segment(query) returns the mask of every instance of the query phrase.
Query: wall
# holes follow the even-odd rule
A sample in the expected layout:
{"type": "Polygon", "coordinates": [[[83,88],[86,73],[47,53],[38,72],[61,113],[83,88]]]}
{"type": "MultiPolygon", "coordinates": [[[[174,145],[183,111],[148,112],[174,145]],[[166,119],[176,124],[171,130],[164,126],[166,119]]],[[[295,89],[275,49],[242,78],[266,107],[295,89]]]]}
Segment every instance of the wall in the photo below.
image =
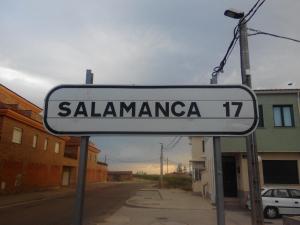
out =
{"type": "Polygon", "coordinates": [[[192,137],[192,160],[205,160],[205,168],[206,169],[201,172],[201,181],[194,181],[193,184],[193,191],[199,193],[203,196],[208,198],[213,202],[215,202],[215,188],[214,171],[213,140],[212,138],[204,137],[192,137]],[[202,140],[204,140],[205,151],[203,152],[202,144],[202,140]]]}
{"type": "MultiPolygon", "coordinates": [[[[300,152],[300,136],[299,115],[297,98],[297,94],[284,94],[258,94],[258,104],[263,105],[264,123],[264,127],[260,128],[257,128],[256,132],[257,140],[258,152],[300,152]],[[293,108],[295,127],[274,127],[273,116],[273,105],[289,105],[292,104],[293,108]]],[[[245,152],[245,139],[238,137],[229,137],[227,138],[222,138],[222,152],[245,152]]]]}
{"type": "MultiPolygon", "coordinates": [[[[97,147],[97,146],[92,143],[89,143],[88,148],[87,164],[86,177],[86,182],[91,183],[99,182],[103,182],[107,181],[107,165],[98,162],[100,151],[97,147]]],[[[63,165],[66,166],[71,167],[71,177],[70,184],[72,185],[76,184],[77,178],[77,173],[79,162],[80,140],[80,138],[76,137],[72,137],[67,141],[66,146],[66,148],[70,150],[68,150],[68,155],[71,155],[73,158],[68,157],[64,157],[63,161],[63,165]],[[72,150],[75,153],[71,154],[70,154],[72,150]]]]}
{"type": "MultiPolygon", "coordinates": [[[[79,157],[72,159],[64,157],[65,142],[71,138],[67,137],[58,137],[46,132],[42,123],[42,118],[39,114],[42,109],[0,84],[0,193],[28,191],[52,187],[56,187],[61,185],[63,168],[65,165],[71,172],[70,184],[75,184],[77,179],[77,170],[79,157]],[[14,127],[22,128],[22,143],[18,144],[12,143],[12,136],[14,127]],[[32,146],[34,135],[38,135],[37,145],[35,149],[32,146]],[[54,152],[56,142],[60,143],[60,150],[58,154],[54,152]],[[48,141],[47,151],[43,149],[46,137],[48,141]]],[[[107,165],[99,164],[97,162],[99,151],[95,145],[89,143],[89,156],[87,164],[87,182],[97,182],[106,181],[107,177],[107,165]]],[[[77,138],[77,150],[79,146],[79,138],[77,138]]]]}
{"type": "MultiPolygon", "coordinates": [[[[204,156],[202,144],[203,138],[201,137],[192,137],[191,140],[192,147],[191,151],[192,155],[192,160],[195,161],[205,161],[204,156]]],[[[203,173],[201,173],[201,180],[193,180],[192,186],[193,192],[203,195],[203,173]]]]}
{"type": "Polygon", "coordinates": [[[2,125],[1,128],[0,153],[0,164],[1,168],[0,173],[0,183],[2,183],[2,192],[9,192],[24,191],[32,189],[37,189],[45,187],[60,186],[63,154],[63,151],[65,143],[64,139],[59,138],[42,131],[38,129],[22,123],[9,117],[1,116],[2,125]],[[12,136],[14,127],[22,128],[22,143],[18,144],[12,143],[12,136]],[[38,139],[36,148],[32,148],[33,137],[36,133],[38,135],[38,139]],[[55,142],[60,143],[60,152],[55,154],[54,150],[55,142]],[[48,139],[48,146],[47,150],[43,150],[45,137],[48,139]]]}
{"type": "Polygon", "coordinates": [[[192,137],[191,141],[192,147],[192,160],[203,160],[204,153],[203,152],[202,144],[203,138],[201,137],[192,137]]]}

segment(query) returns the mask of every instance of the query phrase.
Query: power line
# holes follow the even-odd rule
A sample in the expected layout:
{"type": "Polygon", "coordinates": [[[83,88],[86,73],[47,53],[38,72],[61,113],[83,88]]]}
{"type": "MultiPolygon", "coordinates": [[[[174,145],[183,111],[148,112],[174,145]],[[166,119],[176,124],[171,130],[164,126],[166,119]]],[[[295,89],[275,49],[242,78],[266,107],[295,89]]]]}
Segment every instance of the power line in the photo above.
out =
{"type": "Polygon", "coordinates": [[[228,48],[227,49],[225,54],[219,65],[219,66],[214,67],[212,75],[212,77],[216,77],[220,72],[223,72],[224,67],[231,53],[232,52],[236,42],[238,39],[238,27],[237,25],[234,29],[234,33],[233,38],[230,43],[228,48]]]}
{"type": "Polygon", "coordinates": [[[266,32],[250,28],[247,29],[256,33],[250,34],[249,35],[249,36],[253,36],[258,35],[260,34],[274,37],[288,40],[293,41],[299,43],[300,43],[300,40],[284,36],[279,35],[266,32]]]}
{"type": "Polygon", "coordinates": [[[229,45],[223,58],[218,66],[214,67],[212,74],[212,78],[217,77],[220,72],[223,72],[223,70],[227,62],[227,61],[231,54],[235,46],[237,41],[239,38],[238,34],[239,32],[239,27],[241,23],[245,23],[249,22],[256,13],[258,10],[266,0],[258,0],[243,18],[239,21],[238,25],[235,26],[233,34],[233,37],[229,45]]]}
{"type": "Polygon", "coordinates": [[[168,149],[171,144],[179,137],[177,136],[175,136],[166,146],[165,144],[165,149],[168,149]]]}
{"type": "Polygon", "coordinates": [[[168,146],[164,149],[168,150],[172,150],[179,142],[182,138],[182,136],[178,136],[177,138],[176,136],[177,140],[170,146],[168,146]]]}
{"type": "MultiPolygon", "coordinates": [[[[258,0],[248,12],[244,17],[244,18],[249,16],[257,6],[261,0],[258,0]]],[[[243,19],[242,18],[242,20],[243,20],[243,19]]]]}
{"type": "Polygon", "coordinates": [[[252,8],[242,20],[241,22],[246,23],[248,23],[256,13],[261,6],[263,5],[266,0],[258,0],[254,6],[252,8]],[[249,15],[249,18],[244,22],[245,19],[244,18],[248,17],[249,15]]]}
{"type": "MultiPolygon", "coordinates": [[[[168,160],[169,164],[177,164],[175,165],[179,164],[179,163],[169,159],[168,157],[168,160]]],[[[164,161],[167,161],[165,158],[164,161]]]]}

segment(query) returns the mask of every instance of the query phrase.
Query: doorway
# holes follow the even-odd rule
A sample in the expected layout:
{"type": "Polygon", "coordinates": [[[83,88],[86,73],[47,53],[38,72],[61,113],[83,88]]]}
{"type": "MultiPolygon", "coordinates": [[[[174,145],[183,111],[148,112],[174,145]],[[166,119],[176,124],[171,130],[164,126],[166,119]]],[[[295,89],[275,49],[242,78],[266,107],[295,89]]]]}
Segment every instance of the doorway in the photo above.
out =
{"type": "Polygon", "coordinates": [[[70,185],[71,169],[72,168],[68,167],[64,166],[63,168],[62,181],[62,186],[68,186],[70,185]]]}
{"type": "Polygon", "coordinates": [[[236,165],[236,161],[234,156],[222,156],[222,160],[223,176],[224,194],[225,197],[237,197],[237,182],[236,165]]]}

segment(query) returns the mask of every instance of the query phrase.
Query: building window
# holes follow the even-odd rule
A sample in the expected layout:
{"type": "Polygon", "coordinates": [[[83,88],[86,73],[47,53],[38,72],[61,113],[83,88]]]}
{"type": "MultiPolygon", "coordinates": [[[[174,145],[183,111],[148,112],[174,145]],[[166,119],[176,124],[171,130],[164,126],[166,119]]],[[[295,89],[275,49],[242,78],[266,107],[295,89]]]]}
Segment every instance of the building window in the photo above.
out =
{"type": "Polygon", "coordinates": [[[59,153],[60,151],[60,144],[57,142],[55,142],[55,147],[54,151],[55,153],[59,153]]]}
{"type": "Polygon", "coordinates": [[[13,129],[12,142],[17,144],[21,144],[22,140],[22,129],[17,127],[14,127],[13,129]]]}
{"type": "Polygon", "coordinates": [[[264,123],[263,110],[263,106],[261,105],[260,104],[258,108],[259,114],[259,118],[258,127],[264,127],[264,123]]]}
{"type": "Polygon", "coordinates": [[[44,142],[44,150],[47,150],[48,144],[48,139],[46,138],[44,142]]]}
{"type": "Polygon", "coordinates": [[[273,107],[274,125],[276,127],[293,127],[294,125],[293,111],[293,107],[290,105],[276,105],[274,106],[273,107]]]}
{"type": "Polygon", "coordinates": [[[37,141],[38,137],[39,136],[35,135],[33,137],[32,147],[35,148],[37,147],[37,141]]]}
{"type": "Polygon", "coordinates": [[[202,140],[202,148],[203,154],[205,151],[205,142],[206,141],[202,140]]]}
{"type": "Polygon", "coordinates": [[[201,181],[201,170],[198,168],[193,168],[193,180],[196,181],[201,181]]]}

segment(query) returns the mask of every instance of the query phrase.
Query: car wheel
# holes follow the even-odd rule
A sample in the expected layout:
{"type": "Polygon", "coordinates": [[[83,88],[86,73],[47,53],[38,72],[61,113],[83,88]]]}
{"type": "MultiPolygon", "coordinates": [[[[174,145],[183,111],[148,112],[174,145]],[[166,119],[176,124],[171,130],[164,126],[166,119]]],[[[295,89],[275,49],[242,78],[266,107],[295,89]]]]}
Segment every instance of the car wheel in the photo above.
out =
{"type": "Polygon", "coordinates": [[[264,211],[264,214],[266,218],[271,218],[269,219],[277,218],[279,216],[278,209],[275,207],[266,207],[264,211]]]}

